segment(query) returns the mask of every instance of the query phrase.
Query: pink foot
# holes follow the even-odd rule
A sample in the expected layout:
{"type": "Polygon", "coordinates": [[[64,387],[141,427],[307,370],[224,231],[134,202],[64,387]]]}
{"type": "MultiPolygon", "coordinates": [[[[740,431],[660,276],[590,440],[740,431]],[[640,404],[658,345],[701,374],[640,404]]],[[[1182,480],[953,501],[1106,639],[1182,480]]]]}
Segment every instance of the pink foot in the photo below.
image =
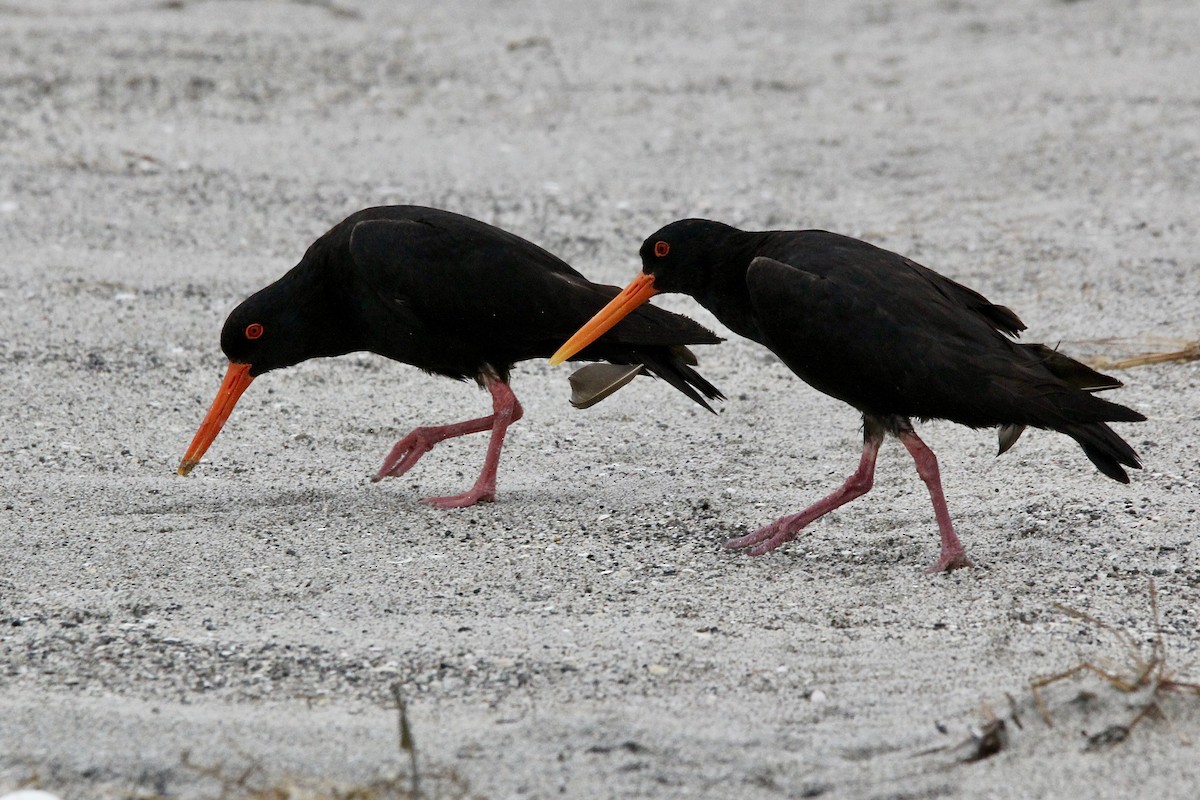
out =
{"type": "Polygon", "coordinates": [[[782,518],[773,523],[746,535],[727,540],[723,545],[726,549],[737,550],[743,550],[750,556],[761,556],[794,539],[804,527],[806,521],[796,519],[804,514],[800,514],[782,518]],[[795,525],[795,521],[801,524],[795,525]]]}
{"type": "Polygon", "coordinates": [[[941,572],[948,572],[953,570],[975,566],[971,559],[966,554],[965,549],[959,549],[941,553],[937,562],[925,570],[925,574],[935,574],[941,572]]]}
{"type": "Polygon", "coordinates": [[[495,502],[495,492],[494,487],[490,490],[474,488],[461,494],[449,496],[421,498],[421,502],[442,509],[466,508],[481,502],[495,502]]]}
{"type": "Polygon", "coordinates": [[[418,427],[396,442],[371,482],[378,482],[387,477],[400,477],[413,468],[424,454],[430,451],[436,444],[445,439],[444,428],[430,427],[418,427]]]}
{"type": "Polygon", "coordinates": [[[867,493],[872,486],[876,458],[884,435],[884,427],[865,421],[864,445],[858,468],[839,489],[801,512],[780,518],[773,523],[747,535],[728,540],[723,545],[728,549],[743,550],[752,556],[761,556],[792,540],[810,523],[845,504],[867,493]]]}

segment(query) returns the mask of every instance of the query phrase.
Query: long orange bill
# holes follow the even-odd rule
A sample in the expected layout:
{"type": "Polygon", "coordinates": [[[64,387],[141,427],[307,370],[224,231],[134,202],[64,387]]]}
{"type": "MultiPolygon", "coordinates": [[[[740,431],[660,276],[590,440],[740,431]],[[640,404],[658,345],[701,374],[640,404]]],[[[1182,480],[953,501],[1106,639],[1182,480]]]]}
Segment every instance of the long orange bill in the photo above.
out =
{"type": "Polygon", "coordinates": [[[654,276],[641,273],[607,305],[602,309],[554,353],[550,360],[550,365],[558,365],[579,352],[612,328],[622,319],[658,292],[653,286],[654,276]]]}
{"type": "Polygon", "coordinates": [[[249,373],[251,365],[231,362],[215,399],[199,428],[177,470],[178,475],[187,476],[199,462],[206,451],[218,435],[240,397],[254,379],[249,373]]]}

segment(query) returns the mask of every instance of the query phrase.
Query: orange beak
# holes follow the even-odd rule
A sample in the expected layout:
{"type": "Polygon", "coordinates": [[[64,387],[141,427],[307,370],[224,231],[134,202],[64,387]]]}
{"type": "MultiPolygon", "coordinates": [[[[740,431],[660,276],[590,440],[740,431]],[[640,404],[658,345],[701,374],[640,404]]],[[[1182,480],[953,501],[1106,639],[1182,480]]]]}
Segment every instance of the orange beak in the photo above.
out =
{"type": "Polygon", "coordinates": [[[199,462],[203,455],[218,435],[240,397],[254,379],[249,373],[251,365],[231,362],[213,404],[201,424],[177,470],[178,475],[187,476],[199,462]]]}
{"type": "Polygon", "coordinates": [[[658,292],[653,286],[654,276],[641,273],[628,286],[590,320],[553,354],[550,360],[550,365],[558,365],[579,352],[612,328],[622,319],[658,292]]]}

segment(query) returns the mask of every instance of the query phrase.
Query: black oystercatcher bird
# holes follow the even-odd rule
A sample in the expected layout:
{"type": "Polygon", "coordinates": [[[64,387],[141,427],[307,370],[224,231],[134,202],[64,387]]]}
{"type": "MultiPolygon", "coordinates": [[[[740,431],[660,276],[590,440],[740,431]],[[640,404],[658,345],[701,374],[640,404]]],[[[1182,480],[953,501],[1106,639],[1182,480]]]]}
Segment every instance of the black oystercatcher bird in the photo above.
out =
{"type": "Polygon", "coordinates": [[[1092,392],[1121,386],[1120,382],[1040,344],[1018,344],[1010,339],[1026,327],[1010,309],[990,303],[983,296],[902,256],[849,237],[818,230],[747,232],[716,222],[692,219],[671,223],[647,239],[640,250],[644,272],[550,359],[555,364],[574,355],[657,292],[681,292],[691,295],[732,330],[767,347],[808,384],[859,409],[864,419],[864,446],[859,466],[841,488],[800,513],[784,517],[753,533],[728,541],[725,546],[761,555],[794,538],[808,524],[871,489],[877,452],[886,433],[895,434],[909,451],[931,496],[941,535],[940,555],[930,573],[972,565],[951,524],[934,454],[914,432],[911,419],[946,419],[976,428],[999,426],[1000,454],[1012,446],[1027,426],[1059,431],[1075,439],[1102,474],[1127,484],[1126,467],[1141,468],[1137,455],[1105,421],[1143,421],[1143,414],[1093,396],[1092,392]]]}
{"type": "MultiPolygon", "coordinates": [[[[424,498],[431,505],[449,509],[494,500],[497,466],[506,429],[524,413],[507,382],[515,362],[549,355],[557,345],[619,293],[619,288],[592,283],[557,257],[514,234],[458,214],[414,205],[363,209],[342,221],[312,244],[299,263],[282,278],[246,299],[230,314],[222,330],[221,346],[231,362],[218,394],[177,471],[186,476],[200,460],[252,380],[263,373],[313,358],[365,350],[455,379],[473,378],[492,394],[493,414],[456,424],[416,428],[394,446],[373,480],[403,475],[439,441],[471,433],[492,431],[483,468],[472,489],[456,496],[424,498]]],[[[691,319],[649,306],[578,354],[582,360],[611,362],[586,366],[572,376],[576,406],[589,406],[644,372],[655,374],[710,411],[704,398],[721,399],[721,393],[691,367],[697,362],[684,345],[717,343],[721,339],[691,319]]]]}

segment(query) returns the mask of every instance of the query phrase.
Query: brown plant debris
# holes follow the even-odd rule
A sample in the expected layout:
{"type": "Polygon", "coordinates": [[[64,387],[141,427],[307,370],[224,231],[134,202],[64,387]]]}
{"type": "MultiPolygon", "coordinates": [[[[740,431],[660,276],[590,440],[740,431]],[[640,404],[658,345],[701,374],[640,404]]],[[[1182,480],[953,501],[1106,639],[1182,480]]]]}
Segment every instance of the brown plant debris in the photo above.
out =
{"type": "MultiPolygon", "coordinates": [[[[1010,713],[1007,719],[997,715],[991,706],[985,703],[980,710],[984,718],[982,724],[969,728],[969,737],[957,744],[935,747],[916,754],[921,757],[942,752],[956,753],[963,751],[948,768],[957,764],[973,763],[987,759],[1009,748],[1010,738],[1008,725],[1010,721],[1019,729],[1023,728],[1017,710],[1016,703],[1012,695],[1006,693],[1010,709],[1010,713]]],[[[940,732],[947,733],[946,727],[938,723],[937,727],[940,732]]]]}
{"type": "Polygon", "coordinates": [[[391,692],[398,713],[399,746],[402,753],[408,755],[409,775],[407,782],[401,774],[364,784],[338,785],[313,781],[296,781],[288,778],[272,780],[268,778],[267,771],[259,761],[246,757],[249,766],[233,770],[227,765],[204,765],[193,760],[188,752],[183,752],[182,766],[220,785],[219,800],[438,800],[442,798],[470,798],[468,783],[454,770],[436,770],[427,774],[433,785],[433,792],[428,794],[422,790],[421,775],[418,770],[416,745],[407,713],[407,705],[398,683],[392,685],[391,692]]]}
{"type": "Polygon", "coordinates": [[[1086,354],[1081,360],[1089,366],[1101,370],[1121,370],[1143,365],[1167,363],[1180,363],[1200,360],[1200,341],[1156,336],[1143,336],[1134,338],[1113,337],[1075,341],[1066,343],[1086,354]]]}
{"type": "MultiPolygon", "coordinates": [[[[1127,663],[1121,668],[1089,661],[1083,661],[1063,671],[1031,681],[1030,686],[1035,702],[1046,725],[1053,727],[1050,712],[1042,696],[1042,690],[1059,681],[1092,674],[1125,694],[1143,696],[1138,709],[1130,721],[1123,725],[1112,725],[1100,732],[1089,736],[1085,750],[1099,750],[1123,742],[1144,718],[1153,717],[1170,721],[1161,703],[1170,695],[1186,695],[1200,698],[1200,682],[1177,680],[1175,672],[1168,668],[1166,651],[1155,582],[1152,578],[1149,583],[1149,596],[1155,634],[1148,648],[1127,631],[1104,622],[1089,614],[1058,604],[1057,608],[1064,614],[1087,623],[1098,631],[1110,634],[1122,647],[1127,663]]],[[[1091,693],[1081,693],[1081,698],[1095,698],[1091,693]]]]}

